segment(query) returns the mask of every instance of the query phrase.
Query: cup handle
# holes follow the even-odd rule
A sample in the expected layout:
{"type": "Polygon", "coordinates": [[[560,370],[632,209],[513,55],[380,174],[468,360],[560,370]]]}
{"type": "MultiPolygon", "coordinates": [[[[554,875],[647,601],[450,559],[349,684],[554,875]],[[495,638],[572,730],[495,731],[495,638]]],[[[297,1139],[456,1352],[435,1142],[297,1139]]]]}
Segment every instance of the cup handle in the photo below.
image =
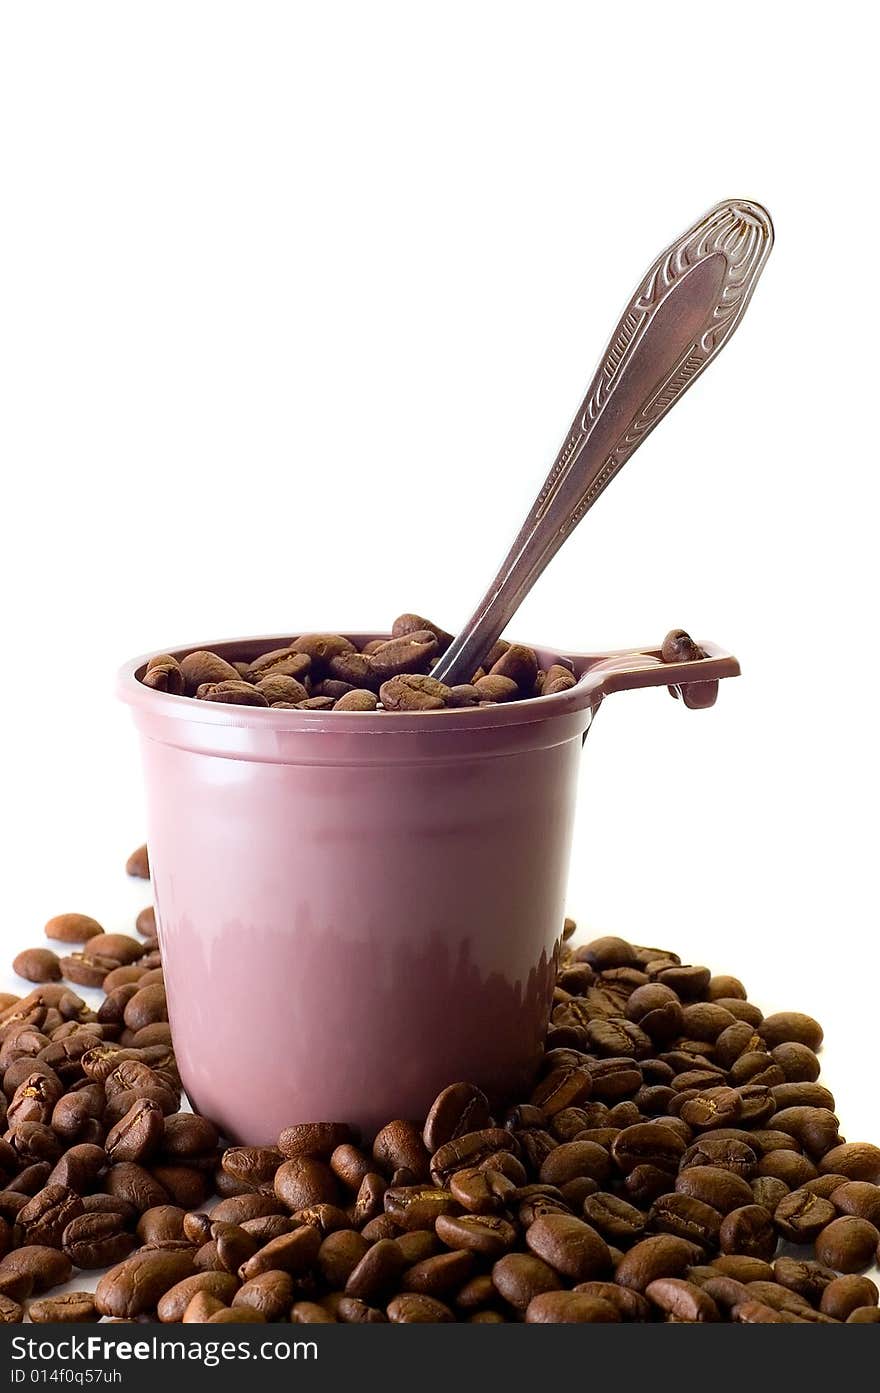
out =
{"type": "Polygon", "coordinates": [[[674,689],[673,695],[680,695],[688,707],[695,708],[714,704],[717,680],[740,675],[740,665],[736,657],[711,641],[697,640],[705,656],[697,660],[668,663],[662,661],[659,648],[629,649],[606,653],[570,655],[574,673],[578,680],[578,687],[589,696],[590,703],[595,710],[605,697],[615,692],[653,686],[667,686],[674,689]]]}

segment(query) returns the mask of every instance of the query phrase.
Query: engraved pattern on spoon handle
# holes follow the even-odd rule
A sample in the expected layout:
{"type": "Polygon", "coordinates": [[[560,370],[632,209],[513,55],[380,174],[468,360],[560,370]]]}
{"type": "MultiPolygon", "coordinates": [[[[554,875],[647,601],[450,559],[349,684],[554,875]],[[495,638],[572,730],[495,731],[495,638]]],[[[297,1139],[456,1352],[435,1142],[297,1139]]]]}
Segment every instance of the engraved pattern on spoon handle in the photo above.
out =
{"type": "Polygon", "coordinates": [[[561,449],[520,532],[477,610],[435,669],[435,675],[449,684],[465,681],[494,642],[557,550],[631,455],[723,347],[741,319],[773,244],[773,229],[769,216],[761,206],[746,200],[729,200],[714,207],[655,260],[630,299],[561,449]]]}

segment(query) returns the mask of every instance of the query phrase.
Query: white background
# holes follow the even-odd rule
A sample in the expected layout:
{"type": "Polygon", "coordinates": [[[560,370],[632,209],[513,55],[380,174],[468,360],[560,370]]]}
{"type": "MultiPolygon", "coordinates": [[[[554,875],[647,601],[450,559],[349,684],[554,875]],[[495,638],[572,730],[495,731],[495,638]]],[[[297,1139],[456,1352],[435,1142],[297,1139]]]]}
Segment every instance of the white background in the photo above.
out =
{"type": "Polygon", "coordinates": [[[585,751],[569,908],[591,932],[621,932],[741,976],[764,1009],[805,1008],[826,1023],[828,1072],[847,1136],[880,1138],[876,1103],[878,671],[876,579],[874,60],[859,5],[750,8],[491,4],[109,3],[3,5],[0,39],[0,382],[2,386],[2,817],[0,931],[4,958],[39,941],[48,915],[77,908],[124,929],[147,897],[121,870],[145,830],[134,735],[112,692],[116,665],[136,652],[233,634],[385,625],[409,608],[455,628],[493,572],[556,451],[621,307],[650,259],[710,204],[733,194],[765,201],[776,222],[777,246],[738,336],[603,497],[523,607],[516,635],[573,650],[655,643],[677,624],[732,647],[745,669],[711,711],[690,713],[658,691],[614,697],[599,714],[585,751]]]}

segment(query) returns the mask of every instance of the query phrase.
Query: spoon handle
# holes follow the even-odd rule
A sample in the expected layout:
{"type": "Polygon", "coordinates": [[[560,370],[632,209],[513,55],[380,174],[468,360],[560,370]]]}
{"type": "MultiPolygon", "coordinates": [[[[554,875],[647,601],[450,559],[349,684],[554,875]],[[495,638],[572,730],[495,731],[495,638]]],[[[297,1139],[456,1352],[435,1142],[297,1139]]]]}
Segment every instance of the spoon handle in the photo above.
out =
{"type": "Polygon", "coordinates": [[[769,214],[757,203],[736,198],[717,205],[656,258],[629,301],[563,445],[524,524],[481,603],[432,672],[449,685],[468,681],[553,556],[630,456],[718,353],[739,323],[772,247],[773,229],[769,214]]]}

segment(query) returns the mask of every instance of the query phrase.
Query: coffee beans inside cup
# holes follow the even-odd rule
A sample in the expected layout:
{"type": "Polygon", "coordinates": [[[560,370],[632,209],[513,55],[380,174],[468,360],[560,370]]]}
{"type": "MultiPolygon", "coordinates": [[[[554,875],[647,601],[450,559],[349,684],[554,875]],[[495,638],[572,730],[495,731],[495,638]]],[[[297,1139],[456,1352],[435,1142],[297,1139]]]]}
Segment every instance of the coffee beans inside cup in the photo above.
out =
{"type": "MultiPolygon", "coordinates": [[[[427,1323],[612,1323],[616,1322],[880,1323],[877,1285],[866,1275],[880,1244],[880,1147],[842,1138],[832,1096],[819,1082],[820,1025],[796,1010],[764,1016],[737,979],[681,962],[673,952],[607,937],[573,947],[574,922],[565,921],[555,997],[542,1064],[530,1096],[494,1107],[473,1083],[452,1081],[420,1120],[393,1119],[374,1137],[362,1137],[343,1120],[291,1124],[271,1147],[224,1146],[211,1121],[181,1110],[181,1088],[169,1029],[154,915],[142,913],[137,934],[108,933],[84,914],[58,915],[45,930],[64,955],[42,945],[18,954],[15,970],[35,977],[33,992],[0,996],[0,1066],[6,1130],[0,1144],[0,1322],[156,1319],[162,1322],[427,1323]],[[104,991],[95,1010],[72,987],[83,981],[104,991]],[[55,1290],[100,1270],[97,1290],[55,1290]]],[[[133,876],[149,871],[145,847],[127,865],[133,876]]]]}
{"type": "MultiPolygon", "coordinates": [[[[533,648],[499,639],[467,683],[450,687],[431,676],[432,669],[452,642],[452,635],[418,614],[403,614],[393,622],[390,638],[370,641],[360,651],[348,637],[333,633],[307,633],[253,659],[230,661],[209,650],[195,650],[178,659],[166,653],[149,660],[140,680],[154,690],[203,701],[284,710],[359,712],[433,712],[500,705],[525,699],[558,694],[577,685],[569,660],[561,659],[542,669],[533,648]]],[[[672,630],[657,655],[665,662],[681,662],[706,656],[683,630],[672,630]]],[[[685,684],[680,690],[688,705],[710,705],[718,682],[685,684]]],[[[679,688],[669,688],[677,697],[679,688]]]]}

